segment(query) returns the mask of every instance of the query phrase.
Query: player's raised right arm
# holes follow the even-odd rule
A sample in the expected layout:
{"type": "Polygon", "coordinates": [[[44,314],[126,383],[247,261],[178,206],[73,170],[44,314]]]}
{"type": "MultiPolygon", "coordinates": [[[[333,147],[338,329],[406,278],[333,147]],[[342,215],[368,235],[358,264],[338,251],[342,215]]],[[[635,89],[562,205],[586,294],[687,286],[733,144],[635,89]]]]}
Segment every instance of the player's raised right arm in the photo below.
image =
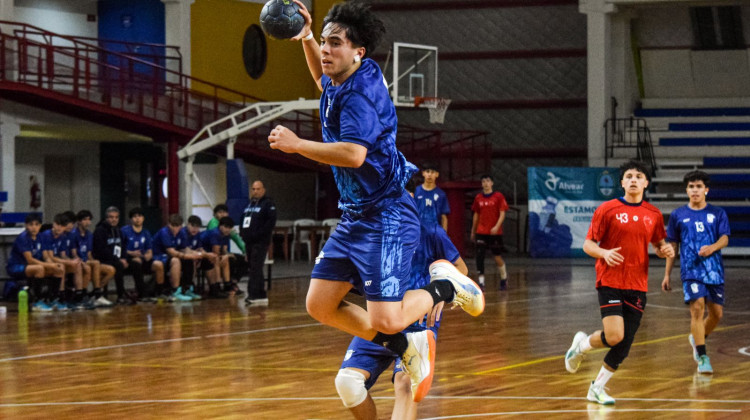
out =
{"type": "Polygon", "coordinates": [[[322,91],[322,87],[321,80],[323,72],[322,69],[320,48],[311,29],[312,21],[310,14],[305,5],[298,0],[294,2],[299,5],[300,8],[299,13],[305,17],[305,25],[300,34],[290,39],[297,41],[298,39],[302,42],[307,64],[311,74],[319,89],[322,91]]]}

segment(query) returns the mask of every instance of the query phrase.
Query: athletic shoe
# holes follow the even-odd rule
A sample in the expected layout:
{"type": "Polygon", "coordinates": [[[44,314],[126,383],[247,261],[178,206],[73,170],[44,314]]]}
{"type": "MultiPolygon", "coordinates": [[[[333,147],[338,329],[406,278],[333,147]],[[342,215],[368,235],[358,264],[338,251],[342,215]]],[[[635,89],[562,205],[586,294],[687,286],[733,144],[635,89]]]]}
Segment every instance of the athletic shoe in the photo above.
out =
{"type": "Polygon", "coordinates": [[[143,297],[139,297],[138,300],[139,303],[156,303],[157,299],[155,297],[145,296],[143,297]]]}
{"type": "Polygon", "coordinates": [[[444,280],[450,281],[454,288],[455,292],[452,302],[455,306],[459,306],[465,311],[473,316],[477,316],[481,314],[485,307],[485,301],[484,296],[479,286],[473,281],[459,272],[452,263],[446,260],[439,260],[434,262],[430,265],[429,270],[431,277],[431,281],[444,280]]]}
{"type": "Polygon", "coordinates": [[[58,299],[54,299],[50,304],[51,307],[57,311],[68,311],[71,309],[69,305],[67,303],[63,302],[58,299]]]}
{"type": "Polygon", "coordinates": [[[191,287],[186,291],[183,294],[190,297],[193,300],[201,300],[202,298],[202,296],[194,292],[194,288],[193,286],[189,286],[191,287]]]}
{"type": "Polygon", "coordinates": [[[711,365],[709,357],[706,355],[701,355],[699,358],[698,364],[697,371],[702,374],[711,374],[713,373],[713,369],[711,365]]]}
{"type": "Polygon", "coordinates": [[[39,300],[41,301],[38,301],[32,305],[32,312],[50,312],[54,310],[54,308],[43,301],[39,300]]]}
{"type": "Polygon", "coordinates": [[[434,363],[436,347],[434,333],[430,330],[418,331],[420,332],[407,333],[408,346],[402,357],[402,369],[411,377],[411,386],[413,401],[419,402],[426,396],[430,389],[432,383],[434,371],[434,363]]]}
{"type": "Polygon", "coordinates": [[[119,296],[116,302],[117,305],[128,306],[134,305],[138,303],[126,296],[119,296]]]}
{"type": "Polygon", "coordinates": [[[579,368],[581,363],[586,355],[580,350],[581,343],[585,340],[588,339],[588,335],[585,333],[580,331],[575,334],[571,347],[568,350],[565,355],[565,366],[567,371],[571,373],[575,373],[579,368]]]}
{"type": "Polygon", "coordinates": [[[611,397],[605,392],[604,387],[595,386],[593,380],[589,389],[587,397],[588,401],[594,402],[603,405],[611,405],[615,404],[615,399],[611,397]]]}
{"type": "Polygon", "coordinates": [[[110,301],[103,296],[101,296],[98,298],[93,302],[95,307],[110,307],[114,306],[113,302],[110,301]]]}
{"type": "Polygon", "coordinates": [[[245,299],[246,306],[247,305],[264,306],[268,306],[269,300],[268,302],[268,298],[258,298],[256,299],[249,297],[245,299]]]}
{"type": "Polygon", "coordinates": [[[688,338],[690,344],[692,348],[693,358],[696,362],[697,363],[699,363],[699,356],[695,342],[694,338],[692,334],[690,334],[688,338]]]}
{"type": "Polygon", "coordinates": [[[485,276],[482,274],[481,273],[478,277],[478,283],[481,290],[484,291],[485,289],[485,276]]]}
{"type": "Polygon", "coordinates": [[[182,289],[183,288],[179,287],[173,292],[172,297],[173,301],[181,301],[185,302],[186,301],[191,301],[192,299],[191,297],[186,295],[182,293],[182,289]]]}

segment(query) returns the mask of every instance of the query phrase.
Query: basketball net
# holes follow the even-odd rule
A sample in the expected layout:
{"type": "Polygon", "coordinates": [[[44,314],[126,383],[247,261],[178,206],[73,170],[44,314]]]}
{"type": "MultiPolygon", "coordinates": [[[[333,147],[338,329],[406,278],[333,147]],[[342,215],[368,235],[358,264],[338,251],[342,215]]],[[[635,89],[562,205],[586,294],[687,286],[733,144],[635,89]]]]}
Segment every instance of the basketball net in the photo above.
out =
{"type": "Polygon", "coordinates": [[[417,98],[417,106],[423,103],[429,112],[429,119],[430,123],[443,124],[446,112],[451,102],[451,99],[438,97],[425,97],[421,98],[417,98]]]}

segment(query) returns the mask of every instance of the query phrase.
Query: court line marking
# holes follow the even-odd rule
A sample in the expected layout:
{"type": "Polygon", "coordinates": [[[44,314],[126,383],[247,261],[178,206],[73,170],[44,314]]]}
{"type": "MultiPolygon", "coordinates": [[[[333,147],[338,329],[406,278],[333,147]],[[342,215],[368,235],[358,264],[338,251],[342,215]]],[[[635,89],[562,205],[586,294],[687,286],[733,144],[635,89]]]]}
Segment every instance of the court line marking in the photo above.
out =
{"type": "Polygon", "coordinates": [[[549,410],[527,411],[497,412],[493,412],[477,414],[456,415],[424,418],[423,420],[432,420],[453,419],[479,417],[507,415],[551,414],[572,413],[588,413],[601,414],[629,412],[716,412],[739,413],[743,410],[729,409],[619,409],[613,409],[611,411],[606,409],[602,410],[549,410]]]}
{"type": "MultiPolygon", "coordinates": [[[[107,405],[121,404],[125,405],[142,404],[204,403],[245,402],[272,402],[295,401],[338,401],[339,397],[260,397],[256,398],[204,398],[182,399],[160,399],[85,401],[54,402],[18,403],[0,403],[0,408],[23,407],[64,406],[107,405]]],[[[527,400],[569,400],[578,401],[586,399],[579,397],[520,396],[428,396],[425,399],[436,400],[472,400],[476,399],[491,400],[512,400],[516,399],[527,400]]],[[[623,401],[658,402],[716,403],[741,404],[750,403],[750,400],[720,400],[637,398],[617,398],[623,401]]],[[[741,409],[678,409],[627,409],[613,408],[613,411],[621,412],[626,411],[708,411],[741,412],[741,409]]],[[[593,410],[549,410],[547,411],[523,411],[517,413],[549,413],[572,412],[584,412],[593,410]]],[[[396,400],[391,396],[374,396],[374,400],[396,400]]],[[[463,415],[458,417],[436,417],[433,419],[468,417],[480,415],[463,415]]],[[[489,415],[498,413],[486,413],[481,415],[489,415]]]]}
{"type": "Polygon", "coordinates": [[[110,349],[123,348],[183,341],[198,340],[206,338],[212,338],[244,334],[253,334],[273,331],[295,329],[324,325],[316,322],[315,324],[304,324],[245,331],[230,333],[215,334],[204,336],[197,336],[160,340],[105,346],[86,348],[56,352],[33,355],[6,358],[0,359],[0,363],[7,362],[33,359],[70,354],[110,349]]]}
{"type": "Polygon", "coordinates": [[[750,356],[750,347],[744,347],[739,349],[739,353],[744,355],[746,356],[750,356]]]}
{"type": "MultiPolygon", "coordinates": [[[[483,375],[532,365],[554,360],[564,359],[564,353],[563,355],[551,356],[500,367],[473,373],[473,375],[483,375]]],[[[685,334],[681,334],[632,344],[632,347],[641,346],[663,342],[678,339],[684,339],[688,336],[685,334]]],[[[714,330],[714,333],[738,328],[742,327],[746,327],[750,324],[738,324],[738,325],[719,327],[714,330]]],[[[606,348],[592,350],[590,353],[598,353],[610,350],[606,348]]]]}

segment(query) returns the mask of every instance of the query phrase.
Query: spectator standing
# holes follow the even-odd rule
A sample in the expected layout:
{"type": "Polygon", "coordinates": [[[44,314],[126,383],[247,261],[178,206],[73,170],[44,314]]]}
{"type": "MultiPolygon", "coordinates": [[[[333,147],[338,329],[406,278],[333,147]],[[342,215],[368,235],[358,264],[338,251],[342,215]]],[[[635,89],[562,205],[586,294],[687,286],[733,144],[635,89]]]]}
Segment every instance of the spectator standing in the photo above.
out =
{"type": "Polygon", "coordinates": [[[273,229],[276,223],[276,208],[272,199],[266,196],[266,191],[264,185],[259,179],[252,183],[250,191],[250,203],[244,211],[240,233],[246,245],[246,256],[249,267],[249,276],[246,303],[260,305],[268,303],[267,293],[264,288],[263,268],[268,248],[271,241],[273,229]]]}
{"type": "Polygon", "coordinates": [[[501,278],[499,286],[500,290],[507,290],[507,269],[501,254],[504,250],[502,225],[509,207],[502,193],[493,191],[494,184],[490,175],[483,175],[481,179],[482,191],[475,198],[471,208],[474,211],[470,239],[476,242],[476,263],[478,274],[478,281],[481,287],[485,287],[485,265],[484,261],[487,248],[492,251],[501,278]]]}

